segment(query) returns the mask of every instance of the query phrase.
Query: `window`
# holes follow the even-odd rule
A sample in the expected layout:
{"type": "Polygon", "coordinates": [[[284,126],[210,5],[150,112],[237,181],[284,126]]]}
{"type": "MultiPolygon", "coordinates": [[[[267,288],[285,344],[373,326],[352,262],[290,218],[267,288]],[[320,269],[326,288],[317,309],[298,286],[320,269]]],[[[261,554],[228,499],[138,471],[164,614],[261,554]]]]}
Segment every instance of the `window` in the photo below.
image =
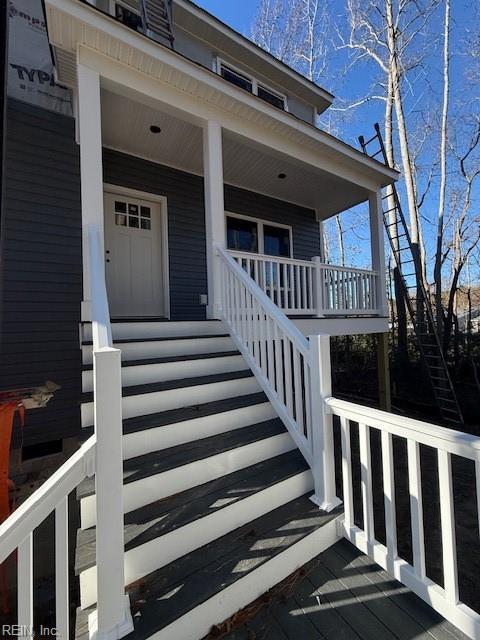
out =
{"type": "Polygon", "coordinates": [[[221,74],[224,79],[233,84],[242,88],[251,93],[253,92],[253,84],[251,80],[227,67],[221,64],[221,74]]]}
{"type": "Polygon", "coordinates": [[[269,255],[285,257],[290,257],[290,229],[286,228],[263,224],[264,253],[269,255]]]}
{"type": "Polygon", "coordinates": [[[227,214],[226,220],[227,236],[227,247],[232,250],[286,257],[291,257],[292,237],[292,232],[291,227],[273,224],[269,222],[236,214],[227,214]]]}
{"type": "Polygon", "coordinates": [[[257,96],[271,105],[283,110],[287,110],[286,97],[275,91],[263,85],[258,83],[256,79],[251,77],[230,65],[226,64],[217,58],[217,71],[227,81],[257,96]]]}
{"type": "Polygon", "coordinates": [[[140,15],[130,8],[118,2],[114,2],[114,14],[116,19],[126,26],[136,31],[143,32],[143,27],[142,20],[140,15]]]}
{"type": "Polygon", "coordinates": [[[263,100],[267,102],[280,109],[285,110],[285,101],[284,97],[283,97],[268,89],[267,89],[260,85],[258,85],[258,90],[257,95],[263,100]]]}
{"type": "Polygon", "coordinates": [[[227,244],[228,248],[234,250],[258,253],[258,226],[257,222],[245,219],[228,216],[227,219],[227,244]]]}

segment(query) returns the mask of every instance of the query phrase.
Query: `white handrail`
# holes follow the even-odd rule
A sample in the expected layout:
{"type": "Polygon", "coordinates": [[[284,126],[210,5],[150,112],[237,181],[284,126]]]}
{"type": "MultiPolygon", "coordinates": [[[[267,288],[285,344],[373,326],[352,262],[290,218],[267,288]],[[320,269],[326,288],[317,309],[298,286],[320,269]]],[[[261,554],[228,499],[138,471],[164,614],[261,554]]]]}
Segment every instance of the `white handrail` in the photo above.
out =
{"type": "Polygon", "coordinates": [[[90,225],[87,230],[88,234],[92,332],[93,343],[94,425],[97,440],[96,453],[98,463],[96,469],[96,519],[97,605],[96,620],[89,619],[89,623],[96,626],[90,630],[99,640],[121,638],[134,628],[128,598],[125,594],[124,581],[123,477],[121,351],[113,346],[105,274],[105,264],[99,228],[90,225]]]}
{"type": "Polygon", "coordinates": [[[33,574],[33,536],[35,529],[45,521],[53,511],[55,519],[55,583],[56,599],[55,614],[57,635],[68,640],[70,623],[70,609],[68,576],[69,571],[68,524],[68,497],[83,480],[94,473],[96,438],[94,434],[56,471],[0,525],[0,565],[16,550],[18,554],[17,569],[17,623],[23,630],[26,637],[33,638],[34,591],[33,574]]]}
{"type": "Polygon", "coordinates": [[[304,385],[303,381],[309,381],[309,343],[303,335],[244,270],[226,251],[219,247],[218,252],[222,262],[221,312],[234,340],[306,459],[312,466],[311,423],[311,408],[309,398],[309,385],[304,385]]]}
{"type": "Polygon", "coordinates": [[[0,525],[0,565],[17,548],[22,541],[42,523],[64,498],[68,496],[82,481],[86,477],[94,474],[95,435],[93,435],[58,469],[31,495],[15,510],[9,518],[0,525]]]}
{"type": "Polygon", "coordinates": [[[234,342],[244,357],[276,411],[312,469],[316,492],[312,499],[328,512],[339,504],[333,482],[333,436],[330,417],[326,415],[322,399],[331,393],[330,364],[329,350],[321,347],[328,340],[328,336],[311,336],[307,339],[236,260],[221,247],[217,247],[221,268],[221,290],[220,311],[234,342]]]}
{"type": "Polygon", "coordinates": [[[480,614],[460,601],[456,543],[455,501],[452,472],[452,455],[475,461],[475,479],[477,490],[477,515],[480,523],[480,438],[461,432],[392,414],[335,398],[325,398],[325,406],[340,419],[343,496],[345,509],[344,534],[346,538],[419,596],[471,638],[480,638],[480,614]],[[437,459],[442,548],[441,552],[444,581],[443,588],[426,575],[426,553],[424,527],[429,525],[424,521],[422,483],[422,460],[420,454],[420,445],[424,445],[436,451],[437,459]],[[399,557],[397,543],[397,511],[395,501],[396,478],[393,442],[394,437],[403,439],[406,444],[408,475],[408,488],[410,496],[410,520],[413,563],[399,557]],[[353,488],[354,478],[350,440],[352,430],[358,430],[360,461],[362,527],[356,525],[354,517],[356,507],[353,488]],[[385,545],[376,538],[373,501],[373,487],[383,485],[385,530],[386,534],[385,545]],[[375,477],[372,462],[371,428],[380,431],[381,471],[382,483],[375,477]]]}
{"type": "Polygon", "coordinates": [[[274,303],[288,315],[370,315],[379,313],[378,286],[378,272],[365,269],[322,263],[319,257],[314,257],[311,261],[270,255],[228,250],[228,254],[252,277],[262,290],[274,303]]]}
{"type": "Polygon", "coordinates": [[[305,266],[309,267],[313,267],[312,261],[273,255],[256,253],[247,252],[229,249],[228,254],[235,258],[251,259],[264,260],[281,263],[288,264],[305,266]]]}

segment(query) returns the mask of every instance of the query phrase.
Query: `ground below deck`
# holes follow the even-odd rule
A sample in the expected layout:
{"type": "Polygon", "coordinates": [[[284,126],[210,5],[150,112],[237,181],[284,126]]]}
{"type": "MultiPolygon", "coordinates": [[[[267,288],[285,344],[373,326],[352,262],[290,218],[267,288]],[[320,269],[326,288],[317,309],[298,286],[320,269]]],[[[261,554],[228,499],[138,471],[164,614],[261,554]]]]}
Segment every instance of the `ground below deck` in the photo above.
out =
{"type": "Polygon", "coordinates": [[[467,640],[467,637],[446,621],[408,589],[393,579],[375,563],[358,551],[347,540],[342,540],[305,566],[305,576],[286,584],[286,588],[273,594],[251,619],[245,621],[225,635],[212,633],[208,638],[223,638],[227,640],[372,640],[467,640]]]}

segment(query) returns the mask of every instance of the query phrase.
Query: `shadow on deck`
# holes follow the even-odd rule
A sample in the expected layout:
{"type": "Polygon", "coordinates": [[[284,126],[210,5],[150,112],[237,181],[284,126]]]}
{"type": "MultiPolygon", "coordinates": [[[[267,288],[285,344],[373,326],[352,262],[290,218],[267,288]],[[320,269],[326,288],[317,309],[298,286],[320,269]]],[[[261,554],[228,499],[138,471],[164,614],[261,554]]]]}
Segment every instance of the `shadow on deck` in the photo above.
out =
{"type": "Polygon", "coordinates": [[[466,636],[449,623],[408,589],[393,579],[377,565],[347,541],[342,540],[306,565],[293,580],[285,580],[282,588],[274,589],[266,596],[237,614],[230,622],[235,622],[234,628],[227,629],[228,624],[209,635],[207,639],[222,638],[229,640],[391,640],[468,640],[466,636]]]}

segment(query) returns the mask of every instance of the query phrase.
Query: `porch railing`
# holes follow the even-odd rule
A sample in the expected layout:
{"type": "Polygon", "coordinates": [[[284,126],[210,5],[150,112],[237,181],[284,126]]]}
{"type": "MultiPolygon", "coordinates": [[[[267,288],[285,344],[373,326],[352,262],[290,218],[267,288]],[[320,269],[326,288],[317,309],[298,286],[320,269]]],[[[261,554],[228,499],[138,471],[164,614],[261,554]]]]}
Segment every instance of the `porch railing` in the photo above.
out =
{"type": "Polygon", "coordinates": [[[72,605],[70,600],[69,575],[72,570],[69,551],[69,496],[84,479],[96,474],[96,561],[101,570],[97,571],[97,609],[89,618],[89,632],[99,640],[117,640],[133,630],[129,602],[124,590],[124,544],[123,531],[121,373],[120,351],[112,346],[109,311],[105,284],[104,261],[98,228],[89,227],[88,238],[94,373],[94,415],[95,433],[0,526],[0,565],[17,550],[17,623],[20,627],[22,636],[33,639],[38,631],[34,629],[34,582],[33,578],[34,556],[33,538],[35,530],[54,512],[55,520],[54,560],[55,566],[56,636],[68,640],[72,605]]]}
{"type": "MultiPolygon", "coordinates": [[[[397,579],[408,587],[471,638],[480,638],[480,615],[460,601],[456,541],[454,490],[452,474],[452,455],[473,462],[477,504],[477,528],[480,524],[480,438],[435,425],[391,414],[334,398],[324,401],[329,409],[340,420],[341,440],[341,462],[345,516],[343,530],[344,536],[397,579]],[[422,481],[426,477],[431,477],[430,482],[438,485],[438,499],[440,514],[441,548],[441,564],[443,571],[443,587],[427,575],[425,528],[433,525],[424,518],[422,481]],[[406,452],[410,513],[404,509],[399,513],[395,503],[399,482],[397,477],[399,460],[394,453],[394,439],[396,447],[403,447],[406,452]],[[411,539],[412,563],[398,556],[397,522],[409,524],[411,539]],[[355,467],[358,457],[352,455],[351,440],[354,431],[358,444],[361,504],[354,502],[355,467]],[[379,512],[378,501],[374,519],[374,488],[383,487],[383,509],[379,512]],[[379,520],[384,522],[385,535],[384,542],[379,542],[376,526],[379,520]],[[420,456],[426,449],[433,453],[434,460],[425,467],[425,456],[420,456]],[[373,453],[381,463],[372,464],[373,453]]],[[[468,507],[475,512],[475,503],[468,507]]]]}
{"type": "MultiPolygon", "coordinates": [[[[8,621],[14,624],[18,624],[21,631],[19,635],[33,640],[35,636],[34,625],[34,549],[33,543],[34,531],[54,512],[55,534],[54,550],[55,566],[55,618],[56,636],[69,640],[71,604],[70,600],[69,577],[70,568],[69,557],[69,496],[85,477],[94,475],[95,435],[93,435],[49,478],[4,522],[0,526],[0,563],[5,574],[13,570],[14,558],[8,559],[16,550],[17,600],[17,621],[8,621]]],[[[11,630],[12,636],[17,634],[11,630]]],[[[5,579],[4,586],[8,583],[5,579]]]]}
{"type": "Polygon", "coordinates": [[[310,260],[302,260],[236,251],[227,251],[277,306],[288,315],[314,315],[318,316],[339,315],[379,315],[381,310],[381,302],[378,298],[378,272],[362,269],[323,264],[318,256],[310,260]]]}
{"type": "Polygon", "coordinates": [[[333,436],[328,416],[324,415],[322,399],[331,393],[329,353],[328,348],[322,348],[322,341],[329,340],[324,336],[312,336],[306,339],[279,307],[259,286],[249,273],[262,272],[263,266],[261,260],[244,264],[219,246],[218,251],[221,264],[221,294],[220,307],[222,316],[236,345],[246,360],[281,419],[312,469],[315,483],[315,501],[328,511],[338,504],[334,494],[333,463],[333,436]]]}

